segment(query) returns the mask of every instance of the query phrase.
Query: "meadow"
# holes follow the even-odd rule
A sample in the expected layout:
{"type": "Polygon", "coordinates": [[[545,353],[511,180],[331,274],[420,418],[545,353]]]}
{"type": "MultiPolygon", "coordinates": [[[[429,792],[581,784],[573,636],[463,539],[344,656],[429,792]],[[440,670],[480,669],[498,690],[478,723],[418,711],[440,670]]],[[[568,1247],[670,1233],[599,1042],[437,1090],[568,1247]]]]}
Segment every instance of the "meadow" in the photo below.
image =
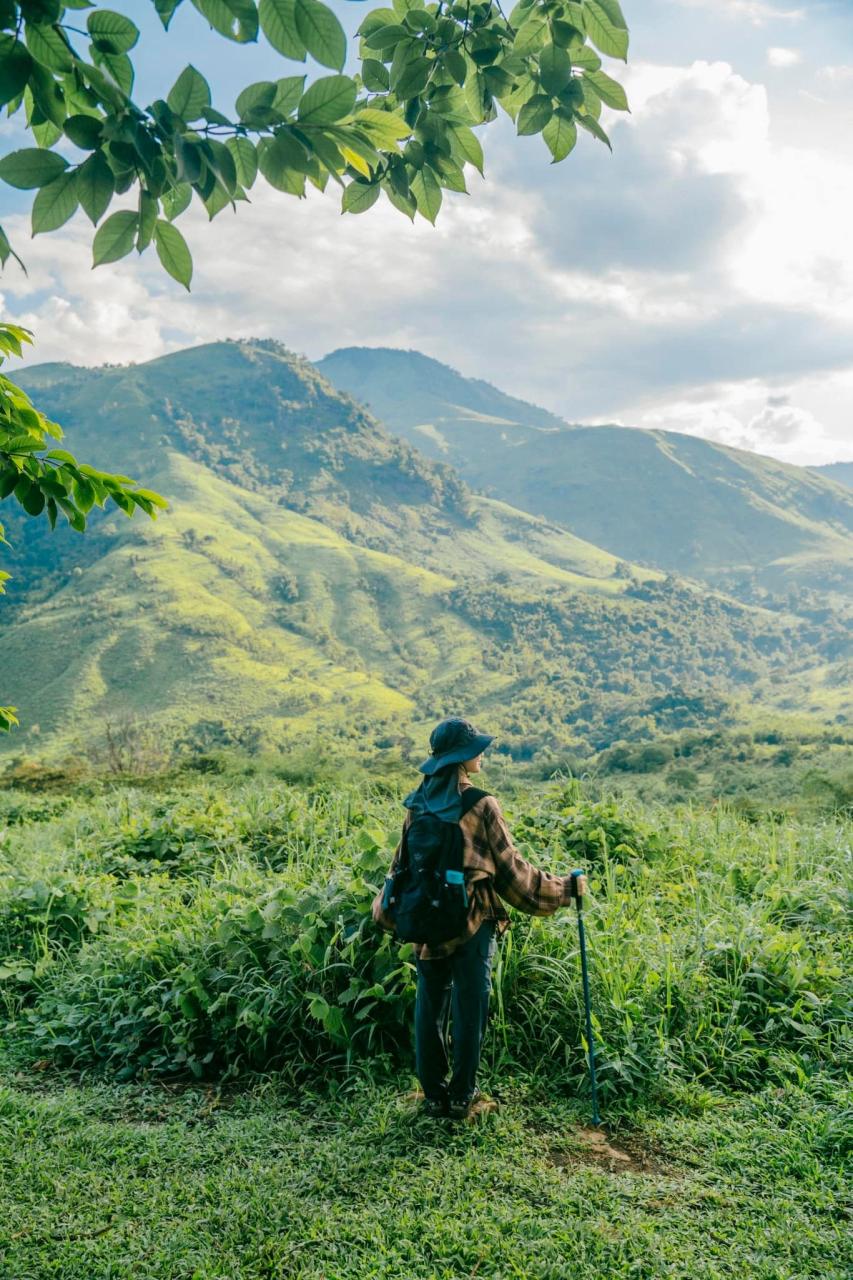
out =
{"type": "Polygon", "coordinates": [[[374,928],[368,909],[397,841],[403,778],[305,779],[187,773],[145,783],[105,782],[43,793],[0,791],[0,1119],[0,1275],[7,1277],[258,1277],[657,1276],[841,1277],[853,1262],[845,1229],[845,1159],[849,1152],[850,811],[744,814],[730,804],[642,802],[565,778],[498,789],[520,851],[549,870],[587,869],[591,890],[586,911],[604,1136],[590,1131],[576,921],[570,910],[546,921],[517,916],[497,956],[482,1084],[500,1103],[498,1112],[456,1129],[420,1118],[414,1101],[410,1028],[414,991],[412,951],[374,928]]]}

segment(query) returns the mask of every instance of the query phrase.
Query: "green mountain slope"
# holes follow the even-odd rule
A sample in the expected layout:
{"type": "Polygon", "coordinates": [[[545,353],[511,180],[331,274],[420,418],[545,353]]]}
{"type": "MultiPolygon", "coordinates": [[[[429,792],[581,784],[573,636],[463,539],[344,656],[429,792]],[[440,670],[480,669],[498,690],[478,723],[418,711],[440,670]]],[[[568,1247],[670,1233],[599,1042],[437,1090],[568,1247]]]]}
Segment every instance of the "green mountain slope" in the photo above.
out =
{"type": "Polygon", "coordinates": [[[809,468],[824,477],[846,486],[853,488],[853,460],[844,462],[838,462],[821,466],[809,468]]]}
{"type": "Polygon", "coordinates": [[[733,587],[756,581],[775,590],[800,582],[853,593],[853,497],[816,472],[686,435],[613,426],[574,427],[414,352],[350,347],[328,355],[317,365],[329,380],[370,407],[391,428],[432,457],[450,462],[472,486],[555,522],[619,556],[733,587]]]}
{"type": "Polygon", "coordinates": [[[3,505],[14,548],[2,558],[15,577],[0,612],[4,699],[18,704],[25,727],[2,744],[3,752],[63,751],[128,715],[152,721],[166,743],[197,726],[236,727],[262,743],[288,745],[321,735],[343,739],[353,749],[422,741],[437,716],[466,708],[500,734],[499,748],[519,755],[599,748],[616,739],[706,722],[748,723],[772,710],[831,722],[851,709],[839,677],[845,633],[833,617],[816,626],[808,619],[744,605],[619,559],[548,521],[471,492],[450,469],[422,457],[337,393],[311,366],[271,343],[220,343],[135,367],[82,370],[56,365],[31,369],[23,380],[45,410],[60,418],[77,453],[141,478],[169,498],[172,508],[155,523],[101,513],[83,538],[60,526],[54,535],[3,505]]]}

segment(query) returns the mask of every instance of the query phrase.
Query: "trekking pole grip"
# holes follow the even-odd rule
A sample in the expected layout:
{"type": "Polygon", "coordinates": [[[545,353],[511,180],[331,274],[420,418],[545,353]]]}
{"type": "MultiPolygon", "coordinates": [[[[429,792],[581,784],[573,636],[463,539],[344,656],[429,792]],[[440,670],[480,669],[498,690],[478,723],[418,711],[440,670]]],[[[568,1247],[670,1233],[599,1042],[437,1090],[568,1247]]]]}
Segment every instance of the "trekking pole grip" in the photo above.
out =
{"type": "Polygon", "coordinates": [[[575,869],[570,874],[570,883],[571,895],[576,904],[579,914],[582,910],[583,905],[582,900],[588,891],[588,884],[586,874],[580,869],[575,869]]]}

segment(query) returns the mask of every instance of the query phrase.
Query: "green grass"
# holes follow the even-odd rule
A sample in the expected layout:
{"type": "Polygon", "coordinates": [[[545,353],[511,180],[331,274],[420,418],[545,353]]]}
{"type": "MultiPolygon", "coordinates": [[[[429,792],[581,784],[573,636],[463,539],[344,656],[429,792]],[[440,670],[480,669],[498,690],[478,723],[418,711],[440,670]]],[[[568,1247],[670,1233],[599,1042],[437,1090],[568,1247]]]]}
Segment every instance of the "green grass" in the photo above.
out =
{"type": "MultiPolygon", "coordinates": [[[[122,788],[53,815],[6,800],[13,818],[0,849],[0,974],[11,1034],[39,1058],[128,1076],[243,1078],[249,1072],[279,1070],[295,1081],[310,1080],[317,1067],[343,1073],[367,1059],[400,1064],[406,1048],[413,995],[412,947],[399,945],[373,927],[369,910],[399,834],[398,784],[285,785],[262,778],[237,785],[214,780],[158,792],[122,788]]],[[[519,849],[536,864],[559,870],[585,866],[592,891],[587,910],[601,1090],[605,1099],[677,1097],[684,1087],[756,1088],[769,1081],[801,1081],[842,1061],[849,1033],[850,936],[845,917],[851,823],[840,818],[739,816],[733,809],[669,808],[589,799],[575,783],[518,789],[505,803],[519,849]]],[[[485,1051],[492,1066],[525,1071],[586,1088],[576,930],[570,911],[548,919],[519,918],[502,945],[495,973],[495,1020],[485,1051]]]]}
{"type": "Polygon", "coordinates": [[[518,917],[499,950],[480,1082],[499,1102],[499,1111],[457,1128],[420,1117],[413,1096],[411,951],[376,933],[367,912],[397,834],[404,778],[284,781],[231,775],[147,787],[94,785],[64,794],[0,793],[0,1272],[2,1280],[505,1280],[609,1280],[675,1277],[685,1280],[842,1280],[853,1262],[844,1205],[852,1123],[849,1083],[849,853],[853,826],[840,815],[786,817],[592,797],[575,783],[497,785],[519,849],[541,866],[588,868],[592,892],[586,908],[606,1148],[591,1146],[576,929],[570,910],[544,921],[518,917]]]}
{"type": "Polygon", "coordinates": [[[457,1129],[418,1117],[404,1077],[383,1087],[363,1083],[329,1094],[283,1095],[272,1081],[241,1094],[51,1083],[11,1070],[0,1093],[0,1274],[20,1280],[239,1280],[453,1280],[474,1275],[495,1280],[661,1280],[662,1276],[691,1280],[843,1280],[853,1263],[845,1212],[844,1119],[839,1092],[817,1077],[804,1088],[770,1089],[752,1098],[724,1099],[705,1113],[661,1116],[642,1113],[616,1120],[611,1145],[634,1155],[636,1163],[596,1164],[580,1140],[588,1119],[577,1103],[554,1089],[543,1095],[507,1078],[493,1080],[502,1098],[501,1112],[457,1129]]]}

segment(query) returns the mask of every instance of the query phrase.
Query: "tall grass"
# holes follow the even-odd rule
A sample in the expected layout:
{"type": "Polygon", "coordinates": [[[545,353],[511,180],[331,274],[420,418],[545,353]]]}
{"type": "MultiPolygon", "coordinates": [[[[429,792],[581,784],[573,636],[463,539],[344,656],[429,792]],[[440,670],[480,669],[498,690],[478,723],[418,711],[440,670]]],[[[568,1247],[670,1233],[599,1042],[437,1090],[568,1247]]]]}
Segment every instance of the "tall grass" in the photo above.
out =
{"type": "MultiPolygon", "coordinates": [[[[120,1076],[235,1076],[248,1071],[281,1070],[295,1081],[330,1070],[378,1070],[409,1063],[414,976],[411,950],[373,928],[368,909],[396,842],[401,812],[394,789],[382,784],[298,786],[256,781],[231,786],[208,781],[163,796],[124,788],[30,822],[20,808],[0,839],[0,984],[7,1027],[35,1055],[73,1066],[106,1069],[120,1076]]],[[[587,909],[599,1071],[605,1097],[753,1086],[772,1078],[802,1080],[820,1068],[841,1071],[849,1026],[850,937],[847,918],[852,824],[849,820],[746,821],[726,807],[657,809],[590,800],[572,783],[517,792],[507,810],[518,844],[529,858],[551,869],[587,868],[592,888],[587,909]]],[[[486,1061],[496,1071],[508,1066],[586,1086],[576,922],[570,910],[546,921],[517,916],[498,953],[486,1061]]]]}

